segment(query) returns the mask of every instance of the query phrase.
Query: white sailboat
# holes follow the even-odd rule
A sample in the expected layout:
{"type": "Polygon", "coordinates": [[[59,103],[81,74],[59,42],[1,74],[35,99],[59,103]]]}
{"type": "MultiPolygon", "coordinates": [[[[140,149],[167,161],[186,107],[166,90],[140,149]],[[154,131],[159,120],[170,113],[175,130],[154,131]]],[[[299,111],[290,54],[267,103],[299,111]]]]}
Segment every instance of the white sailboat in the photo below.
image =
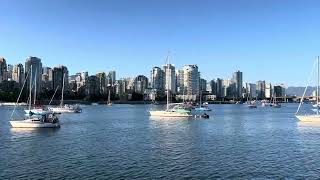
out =
{"type": "Polygon", "coordinates": [[[271,104],[269,105],[275,108],[281,108],[281,104],[277,102],[277,97],[275,93],[273,95],[273,99],[271,104]]]}
{"type": "Polygon", "coordinates": [[[82,112],[82,109],[77,105],[70,105],[64,104],[64,94],[65,78],[65,73],[63,77],[62,90],[62,94],[61,99],[60,106],[56,107],[49,107],[48,109],[51,111],[55,113],[78,113],[82,112]]]}
{"type": "Polygon", "coordinates": [[[257,108],[256,101],[253,101],[249,100],[249,94],[247,94],[247,102],[246,102],[249,109],[252,109],[257,108]]]}
{"type": "MultiPolygon", "coordinates": [[[[40,116],[29,116],[21,118],[14,118],[13,116],[15,112],[16,108],[16,106],[15,106],[10,118],[11,120],[9,121],[12,127],[15,128],[56,128],[60,127],[58,117],[54,116],[56,115],[51,113],[44,114],[40,116]]],[[[25,85],[27,79],[29,75],[30,71],[29,70],[28,75],[27,75],[22,88],[18,97],[16,105],[17,104],[18,104],[20,98],[25,85]]],[[[31,104],[29,104],[29,112],[31,109],[31,104]]],[[[29,96],[29,100],[31,101],[31,96],[29,96]]],[[[30,84],[32,83],[30,77],[30,84]]],[[[29,69],[32,69],[32,65],[31,68],[29,69]]]]}
{"type": "MultiPolygon", "coordinates": [[[[170,93],[169,86],[167,86],[167,105],[166,110],[154,111],[153,110],[149,111],[151,117],[158,117],[175,118],[192,117],[191,111],[184,108],[180,106],[174,106],[170,108],[169,105],[169,97],[170,93]]],[[[169,68],[169,64],[168,57],[167,55],[167,68],[169,68]]],[[[171,79],[171,77],[170,77],[166,79],[171,79]]],[[[168,85],[170,82],[169,80],[169,82],[168,85]]]]}
{"type": "Polygon", "coordinates": [[[200,92],[199,97],[200,95],[199,100],[199,106],[194,109],[197,111],[213,111],[207,106],[202,106],[202,93],[200,89],[200,92]]]}
{"type": "MultiPolygon", "coordinates": [[[[306,92],[310,82],[314,69],[315,65],[314,66],[312,69],[312,71],[309,79],[308,84],[306,87],[297,110],[296,115],[296,116],[300,121],[305,122],[319,122],[320,124],[320,117],[319,112],[317,109],[316,114],[312,114],[300,115],[298,114],[300,110],[301,106],[303,103],[304,98],[306,94],[306,92]]],[[[319,74],[320,72],[320,68],[319,55],[317,58],[317,91],[316,101],[318,105],[319,103],[319,84],[320,78],[319,74]]]]}

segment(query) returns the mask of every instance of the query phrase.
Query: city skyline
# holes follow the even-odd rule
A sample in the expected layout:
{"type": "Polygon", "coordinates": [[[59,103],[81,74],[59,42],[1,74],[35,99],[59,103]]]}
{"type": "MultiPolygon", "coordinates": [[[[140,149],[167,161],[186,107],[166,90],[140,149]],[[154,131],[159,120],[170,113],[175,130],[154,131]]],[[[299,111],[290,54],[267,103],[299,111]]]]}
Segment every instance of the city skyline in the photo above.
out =
{"type": "Polygon", "coordinates": [[[87,72],[78,72],[75,74],[69,74],[68,67],[61,65],[53,67],[42,66],[42,61],[39,57],[29,56],[25,62],[25,69],[21,63],[13,65],[8,63],[2,56],[0,59],[0,83],[1,87],[0,90],[7,92],[13,92],[22,87],[23,80],[28,77],[26,84],[30,84],[30,86],[36,86],[34,94],[47,96],[57,90],[66,92],[74,98],[105,98],[106,95],[112,94],[120,99],[126,99],[161,100],[166,96],[166,91],[169,91],[171,95],[179,100],[190,100],[194,101],[199,97],[205,96],[207,100],[236,100],[242,100],[247,97],[262,99],[276,97],[286,97],[286,86],[283,84],[273,84],[265,81],[257,81],[255,85],[251,83],[243,84],[243,74],[240,70],[233,72],[231,79],[219,78],[207,80],[201,77],[201,71],[197,65],[184,65],[182,69],[178,69],[168,61],[162,68],[155,66],[151,69],[149,77],[141,74],[134,77],[116,79],[116,71],[102,72],[98,72],[94,75],[87,72]]]}
{"type": "Polygon", "coordinates": [[[43,1],[35,0],[26,2],[2,0],[3,12],[4,16],[0,16],[0,42],[1,55],[13,64],[17,64],[29,56],[36,56],[42,59],[46,65],[51,67],[61,64],[69,67],[70,75],[80,71],[88,71],[92,74],[101,71],[116,70],[121,77],[133,77],[141,74],[148,75],[151,68],[156,64],[161,65],[165,64],[166,53],[169,49],[172,53],[171,63],[176,65],[177,70],[181,68],[186,64],[197,64],[201,70],[202,77],[209,80],[218,77],[230,77],[229,73],[240,69],[247,74],[243,78],[243,82],[254,82],[261,80],[277,83],[284,83],[290,86],[304,86],[315,57],[320,54],[317,48],[320,41],[317,30],[319,26],[317,20],[319,16],[316,8],[319,3],[314,1],[302,2],[283,1],[279,2],[271,1],[256,2],[252,1],[233,1],[225,2],[215,1],[189,2],[175,1],[148,2],[143,0],[135,2],[126,1],[125,6],[120,2],[114,1],[90,3],[86,1],[43,1]]]}

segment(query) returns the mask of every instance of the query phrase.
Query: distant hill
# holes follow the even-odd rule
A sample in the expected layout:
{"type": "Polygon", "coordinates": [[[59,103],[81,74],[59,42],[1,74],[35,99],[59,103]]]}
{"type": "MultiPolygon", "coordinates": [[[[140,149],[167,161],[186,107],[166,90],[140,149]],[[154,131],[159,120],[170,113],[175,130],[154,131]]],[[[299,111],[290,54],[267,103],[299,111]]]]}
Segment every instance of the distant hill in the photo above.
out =
{"type": "MultiPolygon", "coordinates": [[[[298,96],[302,96],[304,92],[305,88],[306,87],[288,87],[286,90],[286,94],[289,95],[298,96]]],[[[306,96],[311,96],[313,91],[316,90],[316,87],[308,87],[306,94],[306,96]]]]}

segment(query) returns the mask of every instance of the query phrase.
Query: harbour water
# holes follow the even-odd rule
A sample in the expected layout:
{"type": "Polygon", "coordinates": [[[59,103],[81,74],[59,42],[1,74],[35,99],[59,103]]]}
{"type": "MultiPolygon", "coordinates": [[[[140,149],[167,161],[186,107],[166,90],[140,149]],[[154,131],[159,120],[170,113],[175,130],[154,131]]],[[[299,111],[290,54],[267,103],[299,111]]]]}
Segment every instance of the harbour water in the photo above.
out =
{"type": "Polygon", "coordinates": [[[75,178],[88,179],[139,179],[143,178],[152,179],[169,179],[192,178],[197,179],[212,178],[233,178],[237,179],[260,178],[320,178],[320,124],[300,124],[294,116],[298,104],[285,104],[281,109],[265,108],[249,109],[244,105],[210,105],[214,110],[209,113],[211,119],[168,120],[150,119],[148,111],[152,105],[114,105],[110,107],[101,105],[83,107],[83,113],[60,115],[61,129],[43,129],[39,130],[21,129],[10,128],[9,119],[12,107],[0,107],[0,179],[35,179],[39,178],[52,179],[71,179],[75,178]]]}

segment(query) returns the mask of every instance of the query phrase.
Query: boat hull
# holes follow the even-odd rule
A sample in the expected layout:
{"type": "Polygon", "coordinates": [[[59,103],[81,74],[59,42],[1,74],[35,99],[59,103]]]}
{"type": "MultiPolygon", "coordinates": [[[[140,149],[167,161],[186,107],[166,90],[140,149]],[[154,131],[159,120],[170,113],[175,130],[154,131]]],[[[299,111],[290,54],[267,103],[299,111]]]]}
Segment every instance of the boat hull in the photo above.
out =
{"type": "Polygon", "coordinates": [[[320,115],[304,115],[306,116],[301,115],[300,116],[296,116],[299,121],[306,122],[319,122],[320,124],[320,115]]]}
{"type": "Polygon", "coordinates": [[[196,111],[212,111],[212,110],[208,108],[204,108],[200,107],[202,108],[195,108],[196,111]]]}
{"type": "Polygon", "coordinates": [[[81,111],[82,110],[75,109],[61,108],[49,108],[49,110],[55,113],[80,113],[81,111]]]}
{"type": "Polygon", "coordinates": [[[192,117],[192,115],[188,113],[170,112],[172,111],[150,111],[149,114],[150,112],[150,116],[155,117],[192,117]]]}
{"type": "Polygon", "coordinates": [[[11,126],[14,128],[59,128],[60,126],[60,124],[58,123],[50,123],[37,121],[27,120],[22,120],[20,121],[10,121],[11,126]]]}

